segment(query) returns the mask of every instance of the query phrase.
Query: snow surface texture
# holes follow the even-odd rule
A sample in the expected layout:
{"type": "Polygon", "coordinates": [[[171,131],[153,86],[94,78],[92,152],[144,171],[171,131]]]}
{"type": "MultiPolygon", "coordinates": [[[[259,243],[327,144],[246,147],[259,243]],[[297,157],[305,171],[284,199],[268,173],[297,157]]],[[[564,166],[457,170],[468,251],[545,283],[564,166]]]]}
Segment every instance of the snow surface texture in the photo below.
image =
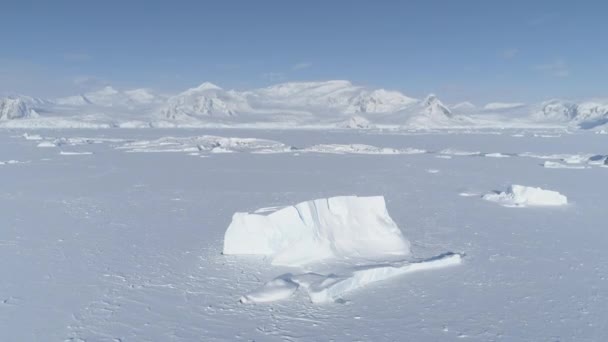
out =
{"type": "Polygon", "coordinates": [[[388,213],[382,196],[368,197],[342,196],[308,201],[280,209],[267,215],[252,213],[235,213],[225,235],[223,254],[268,255],[273,265],[298,266],[330,259],[364,258],[381,260],[387,256],[407,256],[410,252],[410,242],[403,235],[388,213]]]}
{"type": "Polygon", "coordinates": [[[506,192],[497,192],[484,195],[483,199],[490,201],[499,203],[505,206],[514,207],[539,206],[560,206],[568,204],[567,197],[555,191],[546,190],[536,187],[531,187],[519,185],[511,185],[506,192]]]}
{"type": "Polygon", "coordinates": [[[119,90],[109,86],[92,92],[54,99],[40,99],[27,96],[18,96],[0,99],[0,127],[13,128],[132,128],[206,127],[277,128],[356,129],[363,130],[378,129],[411,130],[508,128],[539,128],[592,129],[600,133],[605,132],[608,125],[608,103],[604,100],[574,102],[556,99],[534,104],[493,102],[479,107],[469,102],[463,102],[452,105],[445,104],[433,93],[422,99],[416,99],[396,91],[381,89],[371,89],[340,80],[318,82],[293,82],[242,91],[227,90],[208,82],[174,95],[159,94],[147,89],[119,90]]]}
{"type": "Polygon", "coordinates": [[[208,341],[213,342],[238,341],[604,341],[608,333],[606,221],[607,195],[606,136],[585,131],[561,132],[559,137],[545,138],[532,134],[557,135],[555,131],[532,132],[524,130],[414,132],[275,130],[110,129],[106,130],[37,130],[40,140],[26,140],[23,130],[0,130],[3,161],[17,160],[23,163],[1,165],[0,232],[0,341],[208,341]],[[222,255],[222,242],[232,214],[245,208],[273,207],[346,193],[366,195],[383,193],[390,216],[403,228],[411,245],[411,262],[427,260],[446,251],[467,252],[462,265],[397,277],[342,295],[339,304],[321,305],[313,304],[300,284],[291,299],[262,305],[242,305],[238,299],[284,273],[348,276],[357,265],[305,266],[302,270],[270,265],[267,257],[222,255]],[[381,155],[309,153],[203,153],[205,158],[192,157],[190,152],[160,153],[130,153],[117,147],[136,141],[156,141],[170,137],[185,141],[195,136],[238,137],[282,142],[285,146],[364,145],[396,149],[413,147],[430,153],[381,155]],[[558,190],[576,204],[551,210],[541,207],[513,210],[479,199],[487,190],[514,183],[558,190]],[[586,170],[547,169],[541,165],[546,160],[562,163],[580,161],[586,170]],[[480,151],[480,155],[445,155],[450,159],[438,158],[438,152],[449,148],[454,151],[480,151]],[[61,151],[93,152],[84,156],[62,156],[61,151]],[[37,148],[41,141],[57,142],[57,147],[37,148]],[[500,153],[511,158],[487,158],[485,153],[500,153]],[[442,170],[437,174],[427,173],[429,169],[442,170]]]}

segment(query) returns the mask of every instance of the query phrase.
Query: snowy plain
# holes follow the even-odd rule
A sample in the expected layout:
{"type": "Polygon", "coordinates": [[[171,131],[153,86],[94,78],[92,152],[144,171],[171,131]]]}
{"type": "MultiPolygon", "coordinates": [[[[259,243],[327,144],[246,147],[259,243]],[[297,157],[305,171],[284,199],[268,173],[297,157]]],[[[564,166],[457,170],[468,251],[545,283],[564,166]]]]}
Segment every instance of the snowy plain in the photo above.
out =
{"type": "Polygon", "coordinates": [[[608,254],[605,235],[608,181],[606,136],[589,132],[511,130],[416,132],[202,129],[8,130],[0,130],[2,172],[0,259],[0,341],[266,341],[602,341],[608,336],[608,254]],[[439,270],[406,274],[353,291],[334,303],[315,304],[303,293],[288,300],[247,306],[238,299],[279,275],[302,270],[272,265],[269,257],[222,255],[223,237],[234,213],[290,205],[304,201],[341,195],[384,196],[389,214],[411,243],[412,258],[422,260],[449,252],[463,254],[462,264],[439,270]],[[488,192],[505,190],[514,183],[554,190],[568,197],[567,206],[510,208],[481,199],[488,192]],[[547,161],[584,168],[545,167],[547,161]]]}

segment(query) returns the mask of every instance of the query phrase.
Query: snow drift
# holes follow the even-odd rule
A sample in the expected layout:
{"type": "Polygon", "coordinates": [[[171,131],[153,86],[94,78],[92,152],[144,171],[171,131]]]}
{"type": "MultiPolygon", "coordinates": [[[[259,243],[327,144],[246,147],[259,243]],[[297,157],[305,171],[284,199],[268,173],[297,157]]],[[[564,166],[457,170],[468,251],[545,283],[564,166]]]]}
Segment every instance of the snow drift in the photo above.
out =
{"type": "Polygon", "coordinates": [[[404,256],[410,254],[410,244],[388,214],[383,196],[368,197],[342,196],[304,202],[278,210],[266,215],[262,214],[238,213],[234,214],[232,221],[225,234],[223,254],[234,254],[265,255],[271,256],[273,265],[297,266],[321,261],[326,259],[359,257],[364,258],[379,258],[392,255],[404,256]]]}
{"type": "Polygon", "coordinates": [[[499,203],[505,206],[514,207],[539,206],[557,206],[566,205],[568,202],[567,197],[555,191],[546,190],[536,187],[531,187],[519,185],[511,185],[506,192],[496,192],[484,195],[483,199],[490,201],[499,203]]]}
{"type": "Polygon", "coordinates": [[[258,289],[240,298],[241,303],[264,303],[276,301],[288,298],[294,294],[299,288],[306,292],[313,303],[325,303],[339,301],[344,294],[364,287],[369,284],[406,274],[414,272],[441,268],[461,264],[463,255],[452,253],[448,253],[438,257],[416,262],[401,262],[390,264],[373,265],[360,267],[347,274],[339,275],[334,274],[326,275],[314,273],[307,273],[295,275],[290,273],[279,276],[263,285],[258,289]]]}

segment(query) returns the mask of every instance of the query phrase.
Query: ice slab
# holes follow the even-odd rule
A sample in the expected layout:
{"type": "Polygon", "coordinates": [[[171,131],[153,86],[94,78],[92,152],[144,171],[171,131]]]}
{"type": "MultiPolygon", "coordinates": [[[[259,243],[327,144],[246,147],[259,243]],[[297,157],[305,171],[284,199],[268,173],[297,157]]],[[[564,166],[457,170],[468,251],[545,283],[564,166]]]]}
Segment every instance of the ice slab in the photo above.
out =
{"type": "Polygon", "coordinates": [[[546,190],[536,187],[531,187],[519,185],[512,185],[504,192],[496,192],[487,194],[483,196],[483,199],[490,201],[499,203],[505,206],[514,207],[539,206],[557,206],[566,205],[568,202],[567,197],[556,191],[546,190]]]}
{"type": "Polygon", "coordinates": [[[387,155],[420,154],[427,153],[427,151],[425,150],[413,148],[400,148],[378,147],[370,145],[360,144],[319,144],[303,149],[303,152],[323,153],[334,154],[374,154],[387,155]]]}
{"type": "Polygon", "coordinates": [[[164,137],[154,140],[140,140],[127,142],[117,148],[130,152],[184,152],[188,153],[197,152],[222,153],[240,152],[263,153],[281,153],[291,151],[291,147],[279,142],[265,139],[225,137],[206,135],[203,136],[183,137],[164,137]]]}
{"type": "Polygon", "coordinates": [[[268,282],[256,290],[240,298],[241,303],[264,303],[286,299],[292,296],[298,289],[302,289],[309,297],[312,303],[328,303],[338,301],[347,293],[363,288],[370,284],[398,276],[419,271],[436,269],[461,264],[463,255],[459,254],[448,253],[437,257],[417,262],[405,262],[365,266],[352,269],[352,272],[340,275],[333,274],[325,275],[314,273],[306,273],[297,275],[283,274],[268,282]]]}
{"type": "Polygon", "coordinates": [[[546,161],[542,164],[544,168],[563,169],[584,169],[588,168],[588,167],[584,165],[580,165],[566,164],[558,162],[550,161],[546,161]]]}

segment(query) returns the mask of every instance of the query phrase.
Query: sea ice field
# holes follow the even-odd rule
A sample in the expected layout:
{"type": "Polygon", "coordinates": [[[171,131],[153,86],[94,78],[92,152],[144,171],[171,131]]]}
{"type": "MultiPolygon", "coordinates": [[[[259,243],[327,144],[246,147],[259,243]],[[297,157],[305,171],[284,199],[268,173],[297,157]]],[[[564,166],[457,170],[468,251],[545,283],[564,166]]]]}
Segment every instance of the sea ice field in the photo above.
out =
{"type": "Polygon", "coordinates": [[[589,131],[533,130],[440,131],[432,132],[326,130],[182,129],[115,129],[1,130],[0,241],[0,341],[461,341],[603,341],[608,335],[608,256],[607,241],[608,169],[606,136],[589,131]]]}

